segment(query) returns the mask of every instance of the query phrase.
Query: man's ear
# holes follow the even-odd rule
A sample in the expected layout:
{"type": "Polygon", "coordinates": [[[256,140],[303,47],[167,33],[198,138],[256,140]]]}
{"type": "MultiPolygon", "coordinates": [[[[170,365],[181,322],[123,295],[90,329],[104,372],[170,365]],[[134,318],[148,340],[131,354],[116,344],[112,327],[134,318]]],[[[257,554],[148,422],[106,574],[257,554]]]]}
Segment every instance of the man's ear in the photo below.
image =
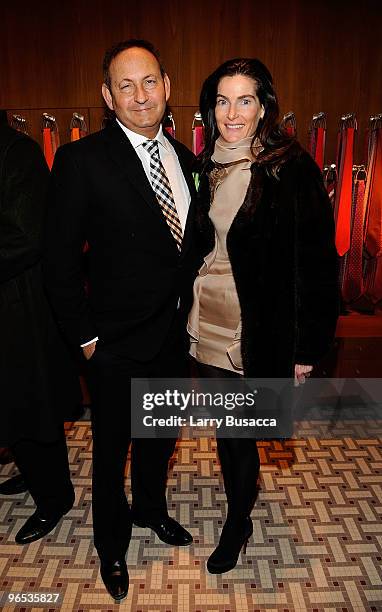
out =
{"type": "Polygon", "coordinates": [[[105,101],[105,102],[110,110],[114,110],[112,96],[109,88],[104,82],[102,85],[102,95],[105,101]]]}
{"type": "Polygon", "coordinates": [[[164,82],[165,92],[166,98],[166,102],[167,102],[170,96],[171,87],[170,82],[170,80],[167,74],[165,73],[163,78],[164,82]]]}

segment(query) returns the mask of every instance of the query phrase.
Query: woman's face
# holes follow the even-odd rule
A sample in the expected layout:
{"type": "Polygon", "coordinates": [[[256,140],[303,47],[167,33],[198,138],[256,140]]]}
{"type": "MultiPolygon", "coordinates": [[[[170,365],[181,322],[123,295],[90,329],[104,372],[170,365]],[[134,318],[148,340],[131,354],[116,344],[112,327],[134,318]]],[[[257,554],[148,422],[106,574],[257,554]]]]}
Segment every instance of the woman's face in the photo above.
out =
{"type": "Polygon", "coordinates": [[[215,109],[215,115],[217,126],[221,136],[226,142],[233,143],[238,141],[245,137],[253,136],[256,130],[260,118],[264,117],[264,108],[260,103],[256,93],[257,85],[252,78],[240,74],[236,75],[223,77],[219,82],[215,109]]]}

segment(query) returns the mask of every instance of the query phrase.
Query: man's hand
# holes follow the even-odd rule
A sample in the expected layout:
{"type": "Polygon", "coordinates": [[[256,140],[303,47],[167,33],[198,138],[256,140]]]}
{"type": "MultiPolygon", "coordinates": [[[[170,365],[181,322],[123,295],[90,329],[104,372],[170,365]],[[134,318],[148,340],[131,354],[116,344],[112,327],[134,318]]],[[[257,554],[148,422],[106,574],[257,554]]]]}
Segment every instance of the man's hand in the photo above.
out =
{"type": "Polygon", "coordinates": [[[84,356],[88,360],[91,358],[95,350],[97,341],[94,341],[94,342],[82,348],[84,356]]]}
{"type": "Polygon", "coordinates": [[[295,373],[294,386],[298,386],[305,383],[305,379],[309,377],[310,376],[310,372],[313,370],[313,366],[309,365],[305,365],[295,364],[295,373]]]}

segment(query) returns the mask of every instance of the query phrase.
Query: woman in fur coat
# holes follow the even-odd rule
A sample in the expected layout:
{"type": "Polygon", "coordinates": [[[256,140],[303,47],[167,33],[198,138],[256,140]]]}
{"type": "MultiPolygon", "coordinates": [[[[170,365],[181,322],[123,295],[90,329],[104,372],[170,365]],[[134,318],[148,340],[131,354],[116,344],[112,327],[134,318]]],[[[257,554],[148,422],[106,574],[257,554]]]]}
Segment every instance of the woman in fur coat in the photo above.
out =
{"type": "MultiPolygon", "coordinates": [[[[189,318],[188,330],[191,338],[191,352],[199,377],[227,378],[248,377],[286,378],[295,377],[296,384],[302,383],[329,348],[334,337],[338,310],[337,258],[335,249],[333,213],[318,167],[296,140],[283,132],[278,123],[279,108],[271,74],[258,59],[234,59],[224,63],[205,80],[200,97],[200,108],[205,127],[205,148],[201,155],[198,222],[201,251],[204,261],[194,285],[194,303],[189,318]]],[[[228,505],[227,518],[217,547],[208,560],[207,567],[211,573],[223,573],[235,567],[241,547],[245,545],[253,530],[250,515],[256,495],[259,458],[255,439],[216,439],[228,505]]]]}

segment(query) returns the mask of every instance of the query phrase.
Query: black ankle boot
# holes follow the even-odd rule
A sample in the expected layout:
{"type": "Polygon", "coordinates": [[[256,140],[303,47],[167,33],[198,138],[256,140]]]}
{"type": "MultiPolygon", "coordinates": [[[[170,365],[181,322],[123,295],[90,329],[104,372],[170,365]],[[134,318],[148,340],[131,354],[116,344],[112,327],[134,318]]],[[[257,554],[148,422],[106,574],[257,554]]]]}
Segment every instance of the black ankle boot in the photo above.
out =
{"type": "Polygon", "coordinates": [[[207,561],[207,569],[212,574],[218,574],[228,572],[236,566],[239,554],[242,547],[245,555],[248,540],[253,532],[253,527],[251,518],[247,517],[243,521],[227,520],[222,531],[218,545],[207,561]]]}

